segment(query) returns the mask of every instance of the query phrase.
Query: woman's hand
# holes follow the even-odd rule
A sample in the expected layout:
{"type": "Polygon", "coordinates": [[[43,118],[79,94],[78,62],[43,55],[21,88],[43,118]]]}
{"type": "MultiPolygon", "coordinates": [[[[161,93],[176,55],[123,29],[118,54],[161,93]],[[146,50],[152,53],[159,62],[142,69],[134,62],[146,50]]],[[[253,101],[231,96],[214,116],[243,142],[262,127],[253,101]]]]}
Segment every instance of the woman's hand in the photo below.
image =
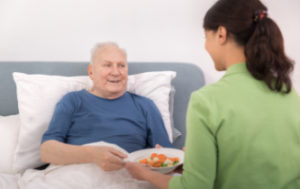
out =
{"type": "Polygon", "coordinates": [[[126,162],[126,166],[125,167],[130,174],[131,174],[133,178],[135,178],[139,180],[145,180],[151,183],[157,187],[158,188],[162,189],[166,189],[168,188],[168,184],[170,180],[173,177],[170,175],[166,175],[156,172],[153,171],[148,168],[143,166],[138,163],[128,162],[126,162]]]}
{"type": "Polygon", "coordinates": [[[129,173],[130,173],[132,177],[137,179],[140,180],[146,180],[146,175],[152,172],[149,168],[141,165],[141,164],[133,162],[126,162],[126,166],[125,167],[129,173]]]}
{"type": "Polygon", "coordinates": [[[124,167],[125,165],[124,158],[127,158],[127,155],[119,151],[112,147],[104,146],[86,146],[88,149],[89,154],[87,155],[91,155],[91,162],[96,164],[100,167],[105,171],[109,171],[118,170],[124,167]]]}

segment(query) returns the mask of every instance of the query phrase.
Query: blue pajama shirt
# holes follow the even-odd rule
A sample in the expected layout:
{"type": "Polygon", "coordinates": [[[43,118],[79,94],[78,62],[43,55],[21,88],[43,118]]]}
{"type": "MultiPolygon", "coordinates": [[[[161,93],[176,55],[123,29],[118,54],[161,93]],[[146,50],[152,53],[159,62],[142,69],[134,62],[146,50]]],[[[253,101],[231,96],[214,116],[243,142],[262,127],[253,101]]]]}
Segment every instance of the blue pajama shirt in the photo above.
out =
{"type": "Polygon", "coordinates": [[[85,90],[84,90],[67,93],[57,104],[51,121],[48,129],[44,134],[42,138],[42,143],[48,140],[55,140],[69,144],[80,145],[99,141],[103,141],[115,144],[121,147],[130,153],[131,152],[149,147],[154,147],[156,143],[166,147],[173,147],[168,138],[161,115],[154,103],[150,99],[128,92],[124,93],[121,97],[112,100],[99,97],[92,94],[85,90]]]}

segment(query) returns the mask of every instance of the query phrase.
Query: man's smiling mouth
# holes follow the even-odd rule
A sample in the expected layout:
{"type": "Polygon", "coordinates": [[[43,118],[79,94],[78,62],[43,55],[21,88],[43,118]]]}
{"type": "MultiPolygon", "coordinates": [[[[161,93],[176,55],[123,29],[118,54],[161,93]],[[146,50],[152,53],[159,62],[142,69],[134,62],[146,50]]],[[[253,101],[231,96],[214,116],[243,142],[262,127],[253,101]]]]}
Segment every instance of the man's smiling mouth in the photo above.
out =
{"type": "Polygon", "coordinates": [[[120,80],[108,80],[108,82],[113,83],[118,83],[122,81],[120,80]]]}

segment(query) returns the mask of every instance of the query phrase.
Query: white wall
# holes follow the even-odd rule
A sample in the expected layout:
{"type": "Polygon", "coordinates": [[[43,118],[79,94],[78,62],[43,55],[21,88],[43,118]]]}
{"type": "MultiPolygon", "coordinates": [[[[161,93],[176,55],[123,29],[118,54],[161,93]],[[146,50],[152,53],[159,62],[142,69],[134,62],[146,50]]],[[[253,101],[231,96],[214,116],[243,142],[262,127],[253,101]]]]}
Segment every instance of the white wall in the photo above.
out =
{"type": "MultiPolygon", "coordinates": [[[[116,41],[127,50],[129,61],[173,61],[190,62],[200,66],[205,72],[208,84],[217,81],[225,72],[215,72],[212,61],[204,48],[204,36],[202,26],[202,20],[206,10],[216,1],[212,0],[203,1],[194,0],[83,0],[0,0],[0,61],[13,60],[27,61],[38,60],[53,61],[57,60],[70,61],[89,61],[90,51],[95,42],[104,41],[116,41]]],[[[263,0],[269,8],[269,14],[279,25],[283,33],[285,40],[286,51],[289,57],[297,62],[293,76],[295,86],[300,93],[300,55],[299,50],[300,39],[299,35],[300,25],[300,0],[263,0]]]]}

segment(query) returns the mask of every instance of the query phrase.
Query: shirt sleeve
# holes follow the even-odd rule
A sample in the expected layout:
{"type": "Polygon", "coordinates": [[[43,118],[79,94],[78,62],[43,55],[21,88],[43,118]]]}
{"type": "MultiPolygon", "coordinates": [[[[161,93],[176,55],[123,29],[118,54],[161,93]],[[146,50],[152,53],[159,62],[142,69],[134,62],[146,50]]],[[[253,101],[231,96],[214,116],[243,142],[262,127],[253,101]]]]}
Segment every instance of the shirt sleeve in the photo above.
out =
{"type": "Polygon", "coordinates": [[[169,140],[169,138],[164,125],[161,115],[158,109],[153,102],[154,101],[149,100],[149,104],[147,108],[146,114],[147,124],[147,140],[148,146],[153,147],[155,147],[156,144],[158,144],[164,147],[169,147],[173,148],[174,147],[169,140]]]}
{"type": "Polygon", "coordinates": [[[216,168],[217,154],[216,141],[209,120],[211,116],[212,109],[212,105],[208,102],[206,98],[202,97],[199,93],[193,93],[191,97],[188,109],[187,116],[187,132],[186,141],[183,170],[184,170],[181,176],[175,176],[170,180],[169,184],[169,188],[174,189],[197,189],[199,188],[212,189],[214,185],[214,181],[216,176],[216,168]]]}
{"type": "Polygon", "coordinates": [[[76,105],[76,101],[71,93],[70,93],[66,95],[57,103],[57,104],[55,108],[54,113],[50,122],[49,126],[47,130],[43,135],[41,143],[42,143],[48,140],[56,140],[62,142],[66,142],[66,140],[67,134],[72,123],[72,116],[75,110],[76,105]]]}

